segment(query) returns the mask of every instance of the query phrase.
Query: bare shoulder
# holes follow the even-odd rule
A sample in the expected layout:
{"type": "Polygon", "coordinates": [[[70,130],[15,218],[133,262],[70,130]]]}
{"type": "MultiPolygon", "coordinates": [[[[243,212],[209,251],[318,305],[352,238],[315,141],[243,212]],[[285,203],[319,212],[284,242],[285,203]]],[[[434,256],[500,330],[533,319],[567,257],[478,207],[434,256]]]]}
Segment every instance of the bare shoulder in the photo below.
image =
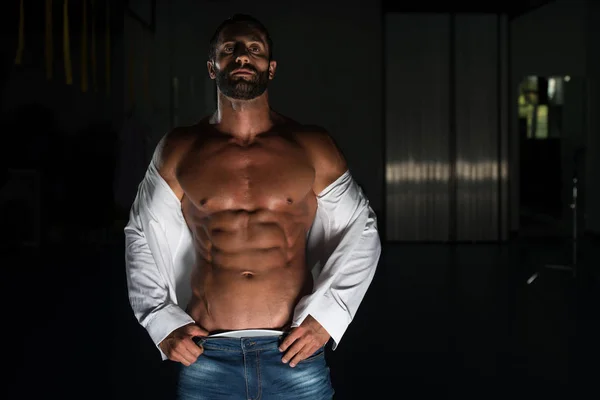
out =
{"type": "Polygon", "coordinates": [[[159,141],[153,154],[153,161],[159,173],[165,180],[177,195],[181,198],[183,194],[176,178],[176,170],[180,161],[200,134],[202,129],[200,126],[190,126],[188,127],[176,127],[166,133],[159,141]]]}
{"type": "Polygon", "coordinates": [[[155,149],[153,156],[153,160],[159,171],[164,172],[176,166],[177,162],[186,151],[193,140],[195,136],[193,127],[176,127],[166,133],[159,141],[155,149]]]}
{"type": "Polygon", "coordinates": [[[322,127],[314,125],[299,125],[295,134],[299,143],[302,145],[311,161],[316,175],[313,191],[317,194],[324,189],[341,176],[348,168],[346,160],[341,150],[329,132],[322,127]]]}

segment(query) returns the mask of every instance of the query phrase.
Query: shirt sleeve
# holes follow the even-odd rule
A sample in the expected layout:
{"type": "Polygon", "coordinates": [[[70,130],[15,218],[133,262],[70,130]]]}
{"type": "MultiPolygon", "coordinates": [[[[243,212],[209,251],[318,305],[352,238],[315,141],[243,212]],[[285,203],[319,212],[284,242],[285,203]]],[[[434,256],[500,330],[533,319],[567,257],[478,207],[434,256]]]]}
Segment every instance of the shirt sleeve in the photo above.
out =
{"type": "Polygon", "coordinates": [[[317,213],[307,239],[307,261],[315,279],[312,293],[302,298],[295,309],[292,326],[299,326],[309,314],[327,330],[333,340],[333,349],[335,350],[347,328],[353,319],[375,274],[381,252],[381,244],[377,228],[376,216],[362,190],[352,177],[348,170],[317,196],[317,213]]]}
{"type": "Polygon", "coordinates": [[[180,201],[159,174],[154,164],[151,162],[142,181],[138,187],[137,194],[131,208],[128,222],[124,229],[126,246],[125,259],[128,294],[130,304],[137,320],[146,330],[159,351],[163,360],[167,358],[157,345],[174,330],[195,321],[179,306],[176,289],[177,274],[175,268],[177,252],[187,244],[186,237],[189,233],[182,214],[180,201]]]}

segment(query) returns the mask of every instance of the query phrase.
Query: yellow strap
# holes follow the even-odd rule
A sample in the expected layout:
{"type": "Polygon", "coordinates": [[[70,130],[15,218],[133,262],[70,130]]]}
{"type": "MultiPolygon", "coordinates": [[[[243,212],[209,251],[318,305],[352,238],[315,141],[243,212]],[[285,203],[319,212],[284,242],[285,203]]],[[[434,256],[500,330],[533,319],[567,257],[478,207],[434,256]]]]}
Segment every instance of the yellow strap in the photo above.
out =
{"type": "Polygon", "coordinates": [[[91,51],[92,73],[92,83],[94,92],[98,92],[97,79],[97,71],[96,48],[96,14],[95,1],[91,0],[92,10],[92,20],[91,25],[92,23],[91,40],[91,51]]]}
{"type": "Polygon", "coordinates": [[[68,0],[63,0],[63,47],[64,63],[66,84],[70,85],[73,83],[72,72],[71,58],[70,51],[69,28],[68,5],[68,0]]]}

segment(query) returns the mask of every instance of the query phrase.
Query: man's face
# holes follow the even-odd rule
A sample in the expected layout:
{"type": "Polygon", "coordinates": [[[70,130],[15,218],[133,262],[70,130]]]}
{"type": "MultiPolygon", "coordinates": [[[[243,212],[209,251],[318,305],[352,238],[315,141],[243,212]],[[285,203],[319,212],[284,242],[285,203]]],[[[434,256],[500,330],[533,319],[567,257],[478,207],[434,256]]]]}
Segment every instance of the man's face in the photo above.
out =
{"type": "Polygon", "coordinates": [[[217,88],[226,96],[236,100],[251,100],[263,94],[267,88],[269,79],[273,79],[276,65],[275,61],[269,61],[269,50],[265,38],[259,31],[244,24],[237,24],[227,27],[222,33],[216,48],[215,61],[208,61],[208,68],[211,79],[216,79],[217,88]]]}

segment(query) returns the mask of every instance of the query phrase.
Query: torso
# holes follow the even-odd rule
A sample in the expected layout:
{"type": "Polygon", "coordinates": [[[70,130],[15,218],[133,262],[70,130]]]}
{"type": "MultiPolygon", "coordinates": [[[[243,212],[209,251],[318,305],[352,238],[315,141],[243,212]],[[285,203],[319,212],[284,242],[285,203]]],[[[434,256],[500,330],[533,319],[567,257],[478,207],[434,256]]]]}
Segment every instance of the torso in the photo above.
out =
{"type": "Polygon", "coordinates": [[[293,310],[299,299],[312,290],[311,274],[305,263],[305,240],[315,215],[317,205],[313,186],[315,171],[304,149],[293,132],[276,132],[260,135],[249,145],[241,145],[229,135],[207,129],[205,133],[200,131],[177,164],[176,178],[183,191],[182,207],[184,216],[193,236],[196,252],[196,265],[191,279],[193,296],[186,310],[198,324],[210,332],[255,328],[284,329],[291,321],[293,310]]]}

